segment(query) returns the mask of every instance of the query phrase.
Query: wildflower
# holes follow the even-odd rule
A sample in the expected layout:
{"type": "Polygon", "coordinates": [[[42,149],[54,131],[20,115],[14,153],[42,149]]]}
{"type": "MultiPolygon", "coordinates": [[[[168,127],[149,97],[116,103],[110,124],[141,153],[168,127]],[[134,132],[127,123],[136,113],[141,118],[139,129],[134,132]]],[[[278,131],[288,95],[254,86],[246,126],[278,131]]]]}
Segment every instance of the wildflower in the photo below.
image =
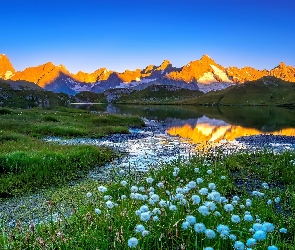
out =
{"type": "Polygon", "coordinates": [[[177,166],[176,168],[175,166],[174,171],[178,173],[180,170],[177,166]]]}
{"type": "Polygon", "coordinates": [[[269,187],[268,183],[262,183],[262,187],[266,189],[269,189],[269,187]]]}
{"type": "Polygon", "coordinates": [[[141,192],[145,192],[145,188],[142,186],[140,187],[139,188],[140,193],[141,192]]]}
{"type": "Polygon", "coordinates": [[[194,226],[194,228],[195,232],[200,233],[204,232],[206,229],[205,225],[202,223],[196,223],[194,226]]]}
{"type": "Polygon", "coordinates": [[[146,195],[142,195],[142,200],[147,200],[148,198],[148,196],[146,195]]]}
{"type": "Polygon", "coordinates": [[[176,200],[180,200],[184,199],[184,195],[179,193],[177,194],[176,194],[175,198],[176,200]]]}
{"type": "Polygon", "coordinates": [[[107,188],[103,186],[99,186],[98,189],[99,192],[106,192],[107,190],[107,188]]]}
{"type": "Polygon", "coordinates": [[[136,195],[136,194],[132,192],[130,195],[131,200],[132,199],[135,199],[136,195]]]}
{"type": "Polygon", "coordinates": [[[230,234],[229,237],[230,240],[235,241],[236,241],[236,237],[237,238],[234,234],[230,234]]]}
{"type": "Polygon", "coordinates": [[[204,250],[214,250],[214,248],[210,247],[205,247],[204,250]]]}
{"type": "Polygon", "coordinates": [[[167,195],[170,195],[171,194],[169,190],[167,190],[165,191],[167,195]]]}
{"type": "Polygon", "coordinates": [[[94,209],[96,210],[94,210],[96,214],[101,214],[101,210],[97,208],[94,209]]]}
{"type": "Polygon", "coordinates": [[[137,233],[142,232],[146,229],[145,228],[142,224],[137,225],[135,228],[135,232],[137,233]]]}
{"type": "Polygon", "coordinates": [[[159,200],[159,195],[155,194],[154,193],[151,197],[151,198],[154,202],[158,202],[159,200]]]}
{"type": "Polygon", "coordinates": [[[274,231],[274,225],[272,223],[266,222],[262,224],[262,229],[263,227],[262,231],[263,230],[266,232],[270,232],[274,231]]]}
{"type": "Polygon", "coordinates": [[[193,216],[192,215],[188,215],[187,217],[186,215],[186,221],[191,225],[195,224],[196,222],[196,218],[193,216]]]}
{"type": "Polygon", "coordinates": [[[240,199],[240,197],[238,196],[233,196],[233,201],[239,201],[240,199]]]}
{"type": "Polygon", "coordinates": [[[221,198],[220,193],[216,191],[212,191],[212,192],[208,194],[207,198],[211,200],[215,201],[219,203],[221,202],[221,198]]]}
{"type": "Polygon", "coordinates": [[[156,185],[160,188],[164,188],[164,184],[161,182],[160,182],[156,185]]]}
{"type": "Polygon", "coordinates": [[[267,205],[271,205],[272,204],[272,200],[269,199],[267,202],[267,205]]]}
{"type": "Polygon", "coordinates": [[[166,207],[167,205],[167,201],[163,200],[162,199],[159,203],[159,206],[162,207],[166,207]]]}
{"type": "Polygon", "coordinates": [[[210,214],[209,212],[209,208],[203,205],[204,206],[200,206],[198,209],[199,212],[204,216],[206,216],[210,214]]]}
{"type": "Polygon", "coordinates": [[[191,199],[193,202],[193,204],[199,204],[201,199],[200,198],[198,195],[192,195],[191,199]]]}
{"type": "Polygon", "coordinates": [[[173,176],[177,177],[176,176],[179,174],[177,172],[173,172],[173,176]]]}
{"type": "Polygon", "coordinates": [[[169,210],[174,211],[178,210],[176,209],[178,208],[174,205],[170,205],[169,208],[169,210]]]}
{"type": "Polygon", "coordinates": [[[278,250],[278,248],[274,245],[270,246],[269,245],[268,250],[278,250]]]}
{"type": "Polygon", "coordinates": [[[125,173],[125,172],[122,168],[119,172],[120,175],[124,175],[125,173]]]}
{"type": "Polygon", "coordinates": [[[221,216],[220,212],[216,211],[214,213],[215,216],[221,216]]]}
{"type": "Polygon", "coordinates": [[[226,199],[226,197],[221,196],[220,198],[220,202],[224,203],[228,203],[228,199],[226,199]]]}
{"type": "Polygon", "coordinates": [[[182,228],[185,230],[189,228],[190,227],[190,223],[186,221],[182,223],[182,228]]]}
{"type": "Polygon", "coordinates": [[[203,179],[201,178],[197,178],[197,180],[196,180],[198,184],[202,183],[203,181],[203,179]]]}
{"type": "Polygon", "coordinates": [[[134,198],[138,200],[143,200],[143,195],[139,193],[135,193],[134,198]]]}
{"type": "Polygon", "coordinates": [[[140,210],[136,210],[135,213],[137,216],[140,216],[142,212],[140,210]]]}
{"type": "Polygon", "coordinates": [[[147,212],[145,212],[141,213],[140,218],[142,221],[148,221],[150,219],[150,215],[151,216],[149,211],[147,212]]]}
{"type": "Polygon", "coordinates": [[[104,198],[104,200],[110,200],[112,197],[109,195],[105,195],[104,198]]]}
{"type": "Polygon", "coordinates": [[[149,231],[148,230],[144,230],[142,233],[143,238],[144,237],[148,235],[149,233],[149,231]]]}
{"type": "Polygon", "coordinates": [[[143,212],[148,212],[149,210],[148,206],[146,205],[144,205],[140,207],[140,211],[143,212]]]}
{"type": "Polygon", "coordinates": [[[255,232],[253,236],[253,238],[257,240],[258,241],[265,240],[266,238],[266,232],[262,230],[259,230],[255,232]]]}
{"type": "Polygon", "coordinates": [[[183,193],[188,193],[189,192],[191,188],[186,186],[186,187],[183,188],[183,193]]]}
{"type": "Polygon", "coordinates": [[[238,204],[238,201],[234,200],[234,202],[233,200],[231,204],[235,206],[236,205],[238,204]]]}
{"type": "Polygon", "coordinates": [[[155,207],[152,211],[153,214],[161,214],[161,210],[160,209],[156,207],[156,209],[155,207]]]}
{"type": "Polygon", "coordinates": [[[148,177],[147,179],[146,177],[146,182],[150,184],[154,181],[154,179],[150,177],[148,177]]]}
{"type": "Polygon", "coordinates": [[[274,201],[277,203],[281,202],[280,201],[280,197],[276,197],[274,201]]]}
{"type": "Polygon", "coordinates": [[[250,247],[254,246],[256,243],[256,239],[252,238],[249,238],[246,243],[247,246],[250,247]]]}
{"type": "Polygon", "coordinates": [[[111,209],[116,205],[111,201],[109,199],[106,203],[106,206],[110,209],[111,209]]]}
{"type": "Polygon", "coordinates": [[[252,215],[248,214],[247,213],[244,217],[244,220],[248,222],[251,221],[253,221],[253,219],[252,215]]]}
{"type": "Polygon", "coordinates": [[[137,186],[133,186],[130,188],[131,192],[136,193],[134,192],[138,192],[138,187],[137,186]]]}
{"type": "Polygon", "coordinates": [[[226,179],[226,176],[221,176],[221,179],[224,180],[226,179]]]}
{"type": "Polygon", "coordinates": [[[230,212],[231,212],[235,209],[234,208],[232,204],[226,204],[224,207],[225,211],[230,212]]]}
{"type": "Polygon", "coordinates": [[[207,174],[212,174],[212,170],[208,169],[210,170],[207,170],[207,174]]]}
{"type": "Polygon", "coordinates": [[[249,199],[247,199],[246,202],[246,206],[248,206],[248,207],[252,206],[252,201],[249,199]]]}
{"type": "Polygon", "coordinates": [[[127,198],[127,196],[125,195],[121,195],[121,200],[123,200],[127,198]]]}
{"type": "Polygon", "coordinates": [[[87,198],[89,198],[93,195],[92,194],[91,192],[87,192],[86,195],[87,198]]]}
{"type": "Polygon", "coordinates": [[[179,201],[179,204],[186,205],[187,204],[187,200],[185,199],[183,199],[179,201]]]}
{"type": "Polygon", "coordinates": [[[206,201],[204,204],[205,206],[209,208],[209,210],[214,211],[216,208],[216,206],[214,202],[210,201],[206,201]]]}
{"type": "Polygon", "coordinates": [[[261,223],[261,219],[256,219],[255,222],[257,223],[261,223]]]}
{"type": "Polygon", "coordinates": [[[279,232],[280,230],[280,233],[285,233],[286,234],[287,233],[287,229],[285,228],[280,228],[279,232]]]}
{"type": "Polygon", "coordinates": [[[149,187],[148,190],[150,192],[154,192],[156,190],[152,187],[149,187]]]}
{"type": "Polygon", "coordinates": [[[258,223],[254,223],[253,226],[253,228],[255,231],[262,230],[263,227],[262,224],[258,223]]]}
{"type": "Polygon", "coordinates": [[[128,242],[128,246],[131,248],[136,247],[138,244],[138,240],[134,237],[133,237],[129,239],[128,242]]]}
{"type": "Polygon", "coordinates": [[[153,216],[153,220],[154,222],[159,221],[159,217],[157,216],[153,216]]]}
{"type": "Polygon", "coordinates": [[[245,205],[241,204],[243,205],[240,205],[241,210],[242,209],[245,209],[245,205]]]}
{"type": "Polygon", "coordinates": [[[127,185],[127,181],[123,180],[119,183],[123,186],[126,186],[127,185]]]}
{"type": "Polygon", "coordinates": [[[210,229],[207,229],[203,232],[205,232],[205,236],[209,239],[211,239],[215,238],[216,235],[214,231],[210,229]]]}
{"type": "Polygon", "coordinates": [[[200,172],[199,171],[199,168],[195,168],[194,171],[196,173],[200,172]]]}
{"type": "Polygon", "coordinates": [[[228,235],[230,230],[228,226],[226,225],[221,224],[217,226],[217,232],[221,234],[228,235]]]}
{"type": "Polygon", "coordinates": [[[209,183],[208,187],[210,188],[208,189],[215,190],[216,188],[216,187],[215,183],[209,183]]]}
{"type": "Polygon", "coordinates": [[[206,188],[202,188],[199,190],[199,194],[203,195],[207,195],[208,193],[208,189],[206,188]]]}
{"type": "Polygon", "coordinates": [[[191,189],[196,187],[196,182],[195,181],[191,181],[188,183],[188,187],[191,189]]]}
{"type": "Polygon", "coordinates": [[[240,221],[240,217],[237,215],[232,215],[231,220],[233,223],[239,223],[240,221]]]}
{"type": "Polygon", "coordinates": [[[245,246],[243,242],[239,241],[236,241],[234,245],[234,248],[237,250],[244,250],[245,246]]]}

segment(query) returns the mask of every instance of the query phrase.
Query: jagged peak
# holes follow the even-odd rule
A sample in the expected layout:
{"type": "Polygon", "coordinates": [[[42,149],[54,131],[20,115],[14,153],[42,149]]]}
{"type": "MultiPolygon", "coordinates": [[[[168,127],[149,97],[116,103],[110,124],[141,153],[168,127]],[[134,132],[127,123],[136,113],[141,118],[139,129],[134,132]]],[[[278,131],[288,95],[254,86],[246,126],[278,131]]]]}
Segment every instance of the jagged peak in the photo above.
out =
{"type": "Polygon", "coordinates": [[[167,59],[163,60],[163,61],[161,65],[162,66],[166,65],[164,66],[166,66],[172,63],[168,60],[167,59]]]}

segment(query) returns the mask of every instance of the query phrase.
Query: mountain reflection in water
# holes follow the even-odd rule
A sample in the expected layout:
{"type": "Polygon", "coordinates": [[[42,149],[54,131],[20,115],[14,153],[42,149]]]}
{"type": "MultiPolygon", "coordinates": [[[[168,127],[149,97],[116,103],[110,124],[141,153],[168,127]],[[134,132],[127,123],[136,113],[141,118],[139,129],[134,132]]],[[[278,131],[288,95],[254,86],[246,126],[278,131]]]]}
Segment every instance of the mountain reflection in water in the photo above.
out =
{"type": "Polygon", "coordinates": [[[238,137],[245,136],[264,134],[282,135],[291,136],[295,136],[295,128],[288,128],[282,129],[277,131],[267,132],[262,131],[255,128],[248,128],[236,125],[232,125],[220,120],[211,119],[204,116],[196,120],[194,125],[191,122],[179,125],[171,123],[166,131],[169,135],[178,136],[189,139],[196,143],[207,142],[217,142],[221,140],[233,140],[238,137]]]}

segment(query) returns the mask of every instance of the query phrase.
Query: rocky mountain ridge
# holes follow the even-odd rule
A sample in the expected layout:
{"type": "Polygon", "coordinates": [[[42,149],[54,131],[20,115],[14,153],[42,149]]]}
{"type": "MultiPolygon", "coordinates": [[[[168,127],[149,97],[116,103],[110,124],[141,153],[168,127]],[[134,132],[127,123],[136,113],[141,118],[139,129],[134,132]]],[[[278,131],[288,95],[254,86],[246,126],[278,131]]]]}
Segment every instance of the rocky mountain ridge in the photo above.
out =
{"type": "Polygon", "coordinates": [[[61,92],[73,95],[82,91],[89,91],[99,93],[109,89],[118,88],[128,88],[140,90],[152,85],[169,85],[194,90],[199,90],[205,93],[214,90],[220,90],[236,84],[242,84],[242,83],[259,79],[265,76],[274,76],[286,81],[295,82],[295,68],[281,63],[276,67],[270,70],[260,70],[250,67],[239,68],[235,67],[230,67],[226,68],[216,62],[207,55],[204,55],[201,59],[193,61],[180,68],[173,67],[170,61],[164,60],[160,66],[150,65],[143,69],[127,70],[121,73],[109,70],[105,68],[101,68],[91,73],[87,73],[80,71],[76,74],[70,73],[65,66],[61,65],[56,66],[50,62],[37,66],[27,68],[22,71],[15,71],[7,56],[0,54],[0,78],[13,81],[25,81],[34,83],[44,89],[59,93],[61,92]]]}

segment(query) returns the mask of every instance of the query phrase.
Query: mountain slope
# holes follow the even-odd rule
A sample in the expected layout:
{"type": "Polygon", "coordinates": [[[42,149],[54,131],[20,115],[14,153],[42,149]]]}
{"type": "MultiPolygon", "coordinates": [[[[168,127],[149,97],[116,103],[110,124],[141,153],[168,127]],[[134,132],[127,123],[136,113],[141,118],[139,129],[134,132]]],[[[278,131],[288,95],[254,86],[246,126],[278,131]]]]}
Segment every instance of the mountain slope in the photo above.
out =
{"type": "Polygon", "coordinates": [[[207,105],[260,105],[283,106],[295,106],[295,83],[288,82],[277,78],[272,76],[265,76],[261,78],[261,79],[244,83],[245,84],[239,84],[220,91],[212,91],[199,97],[184,102],[188,104],[207,105]]]}

